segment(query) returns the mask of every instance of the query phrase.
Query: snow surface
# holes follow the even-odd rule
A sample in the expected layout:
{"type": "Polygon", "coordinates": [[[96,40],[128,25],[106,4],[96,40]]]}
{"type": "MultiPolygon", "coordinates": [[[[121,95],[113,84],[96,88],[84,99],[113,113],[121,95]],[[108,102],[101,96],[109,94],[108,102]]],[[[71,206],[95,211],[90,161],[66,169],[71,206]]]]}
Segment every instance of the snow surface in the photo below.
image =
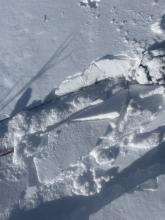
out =
{"type": "Polygon", "coordinates": [[[165,32],[164,1],[158,0],[153,1],[145,0],[139,2],[126,0],[98,1],[55,1],[50,0],[37,2],[30,0],[26,2],[2,1],[1,18],[2,34],[0,44],[1,51],[0,55],[1,79],[0,87],[2,91],[1,97],[0,150],[14,148],[14,152],[10,154],[0,158],[0,219],[5,220],[55,220],[66,220],[149,219],[164,219],[165,181],[165,79],[165,32]],[[58,45],[62,43],[54,53],[51,52],[54,45],[58,45]],[[77,39],[77,31],[69,32],[78,28],[80,39],[77,39]],[[61,38],[66,39],[61,43],[61,38]],[[45,75],[48,70],[49,74],[45,75]]]}

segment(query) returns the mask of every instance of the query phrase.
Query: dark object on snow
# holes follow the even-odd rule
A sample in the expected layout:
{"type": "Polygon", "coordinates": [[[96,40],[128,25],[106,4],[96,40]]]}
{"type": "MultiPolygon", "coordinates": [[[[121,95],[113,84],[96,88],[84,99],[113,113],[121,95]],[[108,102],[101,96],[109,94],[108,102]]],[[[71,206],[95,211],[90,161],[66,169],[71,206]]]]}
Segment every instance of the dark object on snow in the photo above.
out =
{"type": "Polygon", "coordinates": [[[9,148],[7,149],[0,149],[0,157],[5,156],[9,154],[14,152],[14,148],[9,148]]]}

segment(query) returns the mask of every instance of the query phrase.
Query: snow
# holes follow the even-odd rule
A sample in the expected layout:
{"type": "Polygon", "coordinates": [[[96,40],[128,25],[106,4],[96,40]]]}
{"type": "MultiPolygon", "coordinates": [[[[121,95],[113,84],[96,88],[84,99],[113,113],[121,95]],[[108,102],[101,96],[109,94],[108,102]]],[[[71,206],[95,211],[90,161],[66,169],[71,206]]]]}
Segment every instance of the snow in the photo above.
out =
{"type": "Polygon", "coordinates": [[[86,7],[87,6],[93,8],[97,8],[99,5],[100,0],[81,0],[80,3],[81,6],[85,6],[86,7]]]}
{"type": "Polygon", "coordinates": [[[116,56],[112,57],[107,55],[107,58],[104,58],[104,57],[92,62],[88,68],[82,73],[77,74],[72,77],[67,78],[64,82],[63,81],[55,91],[56,96],[57,95],[61,95],[75,91],[82,88],[82,87],[91,85],[104,79],[111,78],[113,79],[118,78],[128,78],[131,73],[132,69],[131,68],[133,64],[131,63],[135,63],[136,66],[136,60],[129,58],[131,57],[123,56],[116,56]]]}
{"type": "Polygon", "coordinates": [[[92,0],[79,1],[75,0],[67,1],[59,0],[55,2],[51,0],[36,2],[32,0],[26,2],[0,1],[2,6],[0,16],[1,29],[0,44],[0,60],[1,78],[0,87],[2,92],[0,96],[0,151],[15,149],[10,154],[0,157],[0,219],[5,220],[37,219],[48,220],[56,219],[61,220],[68,219],[72,220],[123,219],[164,219],[165,165],[164,159],[165,153],[164,147],[165,135],[165,83],[164,4],[163,0],[156,1],[144,0],[139,2],[126,0],[121,1],[117,0],[108,1],[92,0]]]}
{"type": "Polygon", "coordinates": [[[164,30],[165,32],[165,15],[164,15],[159,19],[160,20],[156,22],[151,25],[151,29],[153,32],[154,33],[159,36],[164,35],[165,34],[164,30]]]}
{"type": "Polygon", "coordinates": [[[55,91],[55,95],[62,95],[68,93],[73,92],[85,86],[88,86],[104,79],[111,78],[109,79],[123,78],[128,81],[135,81],[141,84],[146,84],[155,83],[164,84],[164,80],[165,70],[164,71],[165,56],[164,51],[158,50],[155,56],[155,51],[146,51],[144,55],[140,54],[138,57],[135,53],[133,58],[126,55],[121,55],[115,56],[107,55],[92,62],[88,68],[82,73],[75,74],[73,77],[69,77],[61,83],[55,91]]]}
{"type": "Polygon", "coordinates": [[[113,119],[119,117],[119,114],[116,112],[113,112],[105,114],[94,116],[82,118],[74,119],[74,121],[79,121],[90,120],[94,120],[109,119],[113,119]]]}

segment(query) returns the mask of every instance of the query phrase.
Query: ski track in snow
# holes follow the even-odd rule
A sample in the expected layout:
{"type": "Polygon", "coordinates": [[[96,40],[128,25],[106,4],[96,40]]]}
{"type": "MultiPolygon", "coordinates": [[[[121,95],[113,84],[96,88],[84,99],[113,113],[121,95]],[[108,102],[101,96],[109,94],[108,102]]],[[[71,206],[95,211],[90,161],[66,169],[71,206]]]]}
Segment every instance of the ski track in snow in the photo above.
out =
{"type": "MultiPolygon", "coordinates": [[[[50,102],[34,109],[22,111],[11,118],[7,119],[0,124],[2,132],[0,142],[5,148],[14,147],[14,154],[1,159],[0,180],[1,187],[6,183],[14,183],[16,188],[21,188],[21,194],[15,191],[15,197],[17,197],[17,202],[13,199],[6,209],[4,207],[4,213],[9,213],[15,204],[19,203],[19,208],[27,210],[38,207],[42,203],[53,201],[70,196],[84,196],[89,197],[97,195],[104,190],[106,183],[113,181],[118,173],[127,168],[132,163],[165,141],[165,100],[165,93],[164,89],[165,79],[165,51],[161,46],[164,41],[155,43],[149,50],[139,55],[137,54],[131,57],[126,55],[120,55],[116,56],[108,55],[93,61],[90,65],[83,73],[79,73],[64,80],[55,91],[51,92],[46,100],[50,102]],[[106,121],[107,130],[102,133],[96,143],[90,148],[84,147],[84,151],[80,152],[75,148],[76,156],[69,158],[69,152],[67,150],[67,142],[62,146],[58,147],[64,131],[68,131],[73,128],[74,134],[69,138],[78,140],[75,145],[87,144],[81,140],[85,137],[78,137],[77,127],[77,123],[89,123],[92,129],[92,121],[96,122],[95,126],[101,126],[98,121],[106,121]],[[123,159],[134,153],[134,160],[127,162],[123,159]],[[64,157],[59,158],[58,153],[64,154],[64,157]],[[58,165],[63,162],[62,168],[58,165]]],[[[157,186],[157,179],[153,178],[153,182],[150,181],[136,186],[136,189],[149,190],[156,190],[157,186]]],[[[154,25],[150,28],[157,34],[163,34],[163,29],[158,31],[158,27],[161,28],[160,22],[154,25]]],[[[120,185],[116,192],[122,193],[120,185]]],[[[68,145],[75,141],[71,140],[68,145]]]]}

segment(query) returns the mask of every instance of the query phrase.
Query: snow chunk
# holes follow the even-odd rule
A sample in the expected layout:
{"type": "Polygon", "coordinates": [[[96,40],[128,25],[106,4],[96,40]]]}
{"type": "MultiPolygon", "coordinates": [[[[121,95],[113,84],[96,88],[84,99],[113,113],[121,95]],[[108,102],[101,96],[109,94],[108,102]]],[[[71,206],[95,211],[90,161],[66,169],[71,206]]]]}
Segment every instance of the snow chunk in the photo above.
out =
{"type": "Polygon", "coordinates": [[[160,25],[160,21],[156,22],[155,23],[151,25],[151,31],[156,34],[159,35],[163,35],[163,30],[162,30],[160,25]]]}
{"type": "Polygon", "coordinates": [[[92,62],[88,68],[82,73],[80,73],[76,74],[71,77],[67,77],[59,86],[55,91],[55,95],[61,96],[62,95],[76,91],[84,87],[90,86],[91,85],[97,82],[108,78],[109,79],[113,79],[117,81],[118,80],[122,78],[128,79],[132,76],[132,72],[135,67],[139,64],[139,60],[136,58],[131,58],[125,55],[121,55],[115,56],[108,55],[104,57],[96,60],[92,62]]]}
{"type": "Polygon", "coordinates": [[[99,2],[102,0],[81,0],[80,3],[81,6],[93,8],[97,8],[99,6],[99,2]]]}
{"type": "Polygon", "coordinates": [[[117,112],[112,112],[104,114],[103,114],[91,116],[92,117],[87,117],[75,119],[72,121],[82,121],[95,120],[99,120],[110,119],[114,119],[118,117],[119,117],[119,113],[117,112]]]}
{"type": "Polygon", "coordinates": [[[160,84],[164,84],[165,70],[165,55],[164,51],[160,49],[161,50],[153,50],[146,52],[145,52],[140,65],[136,70],[135,77],[140,84],[155,84],[153,83],[160,84]],[[139,77],[140,75],[140,79],[139,77]]]}
{"type": "Polygon", "coordinates": [[[165,13],[158,21],[151,25],[151,28],[152,32],[156,34],[157,35],[162,36],[160,35],[165,35],[165,13]]]}

